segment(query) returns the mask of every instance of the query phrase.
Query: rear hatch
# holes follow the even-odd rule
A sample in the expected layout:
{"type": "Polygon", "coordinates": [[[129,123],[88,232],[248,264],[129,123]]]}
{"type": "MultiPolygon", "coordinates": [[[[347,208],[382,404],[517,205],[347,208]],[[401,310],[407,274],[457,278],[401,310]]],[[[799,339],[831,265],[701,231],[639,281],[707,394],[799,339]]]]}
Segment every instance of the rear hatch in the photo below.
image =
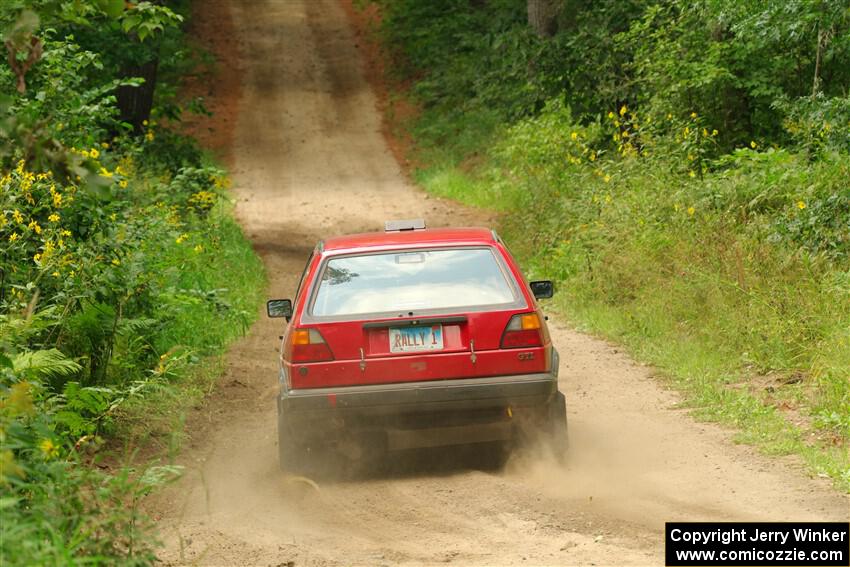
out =
{"type": "Polygon", "coordinates": [[[308,344],[301,350],[287,341],[287,359],[293,388],[307,388],[466,378],[542,372],[549,368],[548,339],[541,318],[533,310],[499,250],[489,246],[467,246],[332,256],[324,260],[297,327],[308,344]],[[503,347],[508,326],[531,312],[538,322],[537,340],[503,347]],[[301,357],[297,353],[310,351],[320,354],[301,357]]]}

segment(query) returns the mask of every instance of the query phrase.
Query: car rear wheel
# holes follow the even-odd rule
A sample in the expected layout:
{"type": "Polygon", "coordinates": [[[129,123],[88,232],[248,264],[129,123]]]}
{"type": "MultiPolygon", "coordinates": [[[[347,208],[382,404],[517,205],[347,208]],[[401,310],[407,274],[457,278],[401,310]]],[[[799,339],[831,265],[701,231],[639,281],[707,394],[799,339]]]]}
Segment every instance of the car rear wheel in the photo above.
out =
{"type": "Polygon", "coordinates": [[[308,468],[308,451],[301,445],[296,440],[292,433],[292,429],[285,416],[279,410],[278,417],[278,434],[279,456],[279,466],[282,471],[290,473],[304,473],[308,468]]]}
{"type": "Polygon", "coordinates": [[[554,457],[556,461],[563,462],[567,456],[568,442],[566,407],[565,397],[560,391],[548,402],[539,406],[527,408],[523,411],[518,411],[512,441],[513,451],[518,451],[520,455],[530,455],[532,458],[542,456],[554,457]]]}
{"type": "Polygon", "coordinates": [[[548,403],[546,421],[543,427],[542,436],[542,440],[546,447],[559,462],[565,460],[568,448],[568,432],[565,396],[559,390],[554,398],[548,403]]]}

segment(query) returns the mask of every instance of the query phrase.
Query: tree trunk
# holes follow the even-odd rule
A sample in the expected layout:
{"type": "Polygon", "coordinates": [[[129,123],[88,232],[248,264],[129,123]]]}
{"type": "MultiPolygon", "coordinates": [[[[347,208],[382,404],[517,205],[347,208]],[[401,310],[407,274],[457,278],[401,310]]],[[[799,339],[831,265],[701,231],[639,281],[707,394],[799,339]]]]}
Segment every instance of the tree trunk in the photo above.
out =
{"type": "Polygon", "coordinates": [[[527,6],[528,20],[529,24],[538,36],[546,38],[551,37],[557,32],[557,21],[561,0],[527,0],[527,6]]]}
{"type": "Polygon", "coordinates": [[[156,82],[158,65],[158,59],[154,59],[141,65],[126,67],[121,74],[126,78],[144,78],[144,83],[137,87],[129,86],[122,86],[118,88],[116,95],[119,112],[119,119],[130,124],[134,132],[139,133],[143,130],[142,123],[150,118],[156,82]]]}

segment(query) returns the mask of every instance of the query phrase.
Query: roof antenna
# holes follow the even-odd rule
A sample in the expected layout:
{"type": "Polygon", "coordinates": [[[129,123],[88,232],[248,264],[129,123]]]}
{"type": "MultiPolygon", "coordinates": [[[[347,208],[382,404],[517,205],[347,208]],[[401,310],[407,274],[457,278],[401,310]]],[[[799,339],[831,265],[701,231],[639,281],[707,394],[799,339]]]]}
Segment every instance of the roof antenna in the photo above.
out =
{"type": "Polygon", "coordinates": [[[404,231],[421,230],[426,228],[424,219],[409,219],[407,220],[395,220],[385,221],[385,232],[397,232],[404,231]]]}

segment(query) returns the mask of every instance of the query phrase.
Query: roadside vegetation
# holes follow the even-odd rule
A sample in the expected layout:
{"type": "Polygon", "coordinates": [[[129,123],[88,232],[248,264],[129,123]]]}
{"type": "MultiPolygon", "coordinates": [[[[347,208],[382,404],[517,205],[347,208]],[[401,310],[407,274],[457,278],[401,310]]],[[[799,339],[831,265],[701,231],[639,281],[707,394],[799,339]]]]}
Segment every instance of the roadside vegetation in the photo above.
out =
{"type": "Polygon", "coordinates": [[[139,505],[144,496],[181,473],[164,458],[179,442],[182,415],[214,383],[224,346],[249,327],[265,280],[261,265],[231,215],[227,175],[175,128],[184,109],[177,97],[178,77],[196,64],[182,36],[189,5],[185,1],[125,3],[121,1],[5,0],[0,15],[0,30],[8,56],[0,66],[0,516],[0,565],[147,564],[153,562],[157,539],[139,505]],[[136,455],[139,441],[146,441],[145,459],[136,455]]]}
{"type": "Polygon", "coordinates": [[[850,490],[850,151],[850,12],[842,1],[743,3],[724,0],[684,1],[479,0],[381,1],[379,33],[399,85],[396,102],[405,96],[419,108],[415,117],[400,125],[414,139],[415,179],[430,192],[501,211],[501,234],[535,277],[553,277],[559,284],[554,306],[578,327],[627,345],[636,357],[654,364],[700,417],[738,426],[737,438],[774,455],[799,454],[814,474],[830,476],[841,490],[850,490]],[[552,16],[540,25],[540,6],[552,16]]]}

